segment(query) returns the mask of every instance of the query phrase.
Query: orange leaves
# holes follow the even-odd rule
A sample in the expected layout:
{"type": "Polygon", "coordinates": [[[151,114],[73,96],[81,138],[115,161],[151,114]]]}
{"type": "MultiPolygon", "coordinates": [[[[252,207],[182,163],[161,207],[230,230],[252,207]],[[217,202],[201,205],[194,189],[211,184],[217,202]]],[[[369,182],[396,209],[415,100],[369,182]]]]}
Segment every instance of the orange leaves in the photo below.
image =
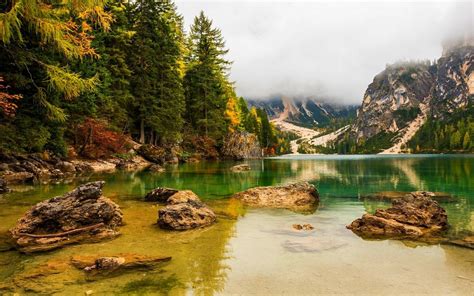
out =
{"type": "Polygon", "coordinates": [[[113,17],[112,14],[108,13],[109,12],[104,11],[103,7],[99,6],[93,6],[79,13],[79,19],[81,19],[85,21],[90,21],[94,26],[99,27],[106,31],[110,30],[110,26],[113,21],[113,17]]]}
{"type": "Polygon", "coordinates": [[[0,13],[0,38],[4,44],[7,44],[14,38],[22,42],[29,39],[27,31],[21,29],[27,27],[33,29],[39,36],[44,47],[54,45],[67,58],[81,58],[87,56],[98,57],[91,45],[93,37],[92,27],[100,28],[105,31],[108,31],[113,20],[112,14],[104,10],[104,0],[65,0],[57,5],[52,5],[50,1],[38,0],[17,0],[12,8],[6,13],[0,13]]]}
{"type": "Polygon", "coordinates": [[[23,97],[20,95],[15,95],[9,94],[5,92],[9,87],[3,84],[3,77],[0,76],[0,109],[6,116],[10,116],[10,117],[14,116],[17,108],[15,101],[19,100],[23,97]]]}
{"type": "Polygon", "coordinates": [[[108,157],[116,153],[126,153],[128,140],[123,134],[108,129],[106,122],[90,118],[88,118],[76,128],[76,143],[79,149],[79,154],[86,157],[93,158],[99,158],[108,157]]]}
{"type": "Polygon", "coordinates": [[[99,57],[95,50],[91,45],[93,38],[93,36],[89,34],[92,29],[87,23],[88,22],[83,22],[80,28],[74,21],[70,20],[66,23],[65,23],[67,30],[66,29],[65,39],[73,44],[77,48],[79,57],[89,56],[92,57],[99,57]]]}

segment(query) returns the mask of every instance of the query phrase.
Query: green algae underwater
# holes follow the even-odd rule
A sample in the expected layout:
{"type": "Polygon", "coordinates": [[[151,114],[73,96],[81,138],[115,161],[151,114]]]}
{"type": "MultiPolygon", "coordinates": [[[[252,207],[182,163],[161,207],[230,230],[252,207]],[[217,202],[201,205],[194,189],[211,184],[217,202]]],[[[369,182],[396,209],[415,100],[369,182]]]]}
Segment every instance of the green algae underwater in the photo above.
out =
{"type": "Polygon", "coordinates": [[[120,228],[122,235],[116,239],[99,243],[71,245],[51,252],[27,255],[14,251],[0,251],[0,293],[11,294],[83,295],[89,293],[100,295],[173,295],[284,294],[289,295],[346,293],[365,294],[412,294],[416,293],[469,295],[474,290],[474,250],[450,245],[430,245],[409,241],[387,240],[363,240],[344,227],[366,212],[373,212],[377,208],[389,206],[389,202],[364,199],[359,197],[385,191],[407,191],[424,190],[450,193],[453,200],[439,203],[447,210],[450,226],[449,235],[454,237],[474,231],[474,157],[449,155],[375,156],[318,156],[300,155],[245,162],[252,167],[252,171],[235,173],[228,170],[236,162],[207,162],[169,166],[165,173],[154,174],[147,172],[119,172],[81,177],[59,184],[13,186],[14,192],[0,196],[0,238],[4,236],[22,214],[38,202],[64,193],[83,183],[96,180],[106,180],[104,193],[123,209],[125,225],[120,228]],[[218,222],[211,227],[180,232],[162,230],[156,224],[158,205],[144,202],[143,197],[149,191],[160,186],[193,190],[218,214],[218,222]],[[300,213],[287,210],[247,208],[229,197],[234,193],[251,187],[283,184],[306,180],[318,188],[321,198],[318,208],[313,213],[300,213]],[[129,253],[152,256],[172,256],[172,261],[159,265],[155,270],[136,270],[93,280],[86,278],[83,272],[69,266],[70,258],[75,255],[110,256],[122,253],[129,253]],[[315,227],[313,231],[299,232],[292,229],[294,223],[309,223],[315,227]]]}

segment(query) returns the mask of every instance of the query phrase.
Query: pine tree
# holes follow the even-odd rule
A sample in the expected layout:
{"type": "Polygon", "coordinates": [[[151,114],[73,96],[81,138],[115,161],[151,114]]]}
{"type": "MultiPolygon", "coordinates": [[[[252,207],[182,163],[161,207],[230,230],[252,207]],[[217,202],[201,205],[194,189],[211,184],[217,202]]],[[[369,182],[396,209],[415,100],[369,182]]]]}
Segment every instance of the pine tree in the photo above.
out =
{"type": "Polygon", "coordinates": [[[450,139],[450,146],[451,150],[453,150],[457,148],[461,145],[461,135],[459,131],[455,131],[452,135],[450,139]]]}
{"type": "Polygon", "coordinates": [[[34,152],[53,147],[55,152],[64,154],[65,150],[63,135],[64,123],[69,117],[64,108],[65,102],[71,102],[81,94],[95,89],[99,81],[97,76],[92,75],[87,78],[81,73],[73,70],[73,63],[99,57],[92,45],[94,30],[109,31],[112,15],[104,10],[104,1],[98,0],[72,1],[18,0],[3,2],[0,7],[0,74],[11,87],[13,93],[21,95],[22,99],[15,102],[18,106],[15,118],[0,117],[0,140],[7,151],[24,152],[34,152]]]}
{"type": "MultiPolygon", "coordinates": [[[[97,78],[84,79],[77,73],[71,72],[62,60],[69,61],[86,57],[96,57],[97,55],[91,44],[93,38],[91,34],[92,27],[99,27],[105,30],[109,30],[112,16],[103,10],[105,1],[95,0],[88,0],[80,1],[66,0],[52,4],[48,1],[17,0],[11,3],[0,16],[0,38],[3,45],[0,55],[6,58],[1,63],[9,64],[7,69],[12,73],[22,73],[28,79],[35,92],[29,94],[37,105],[47,110],[46,114],[48,118],[64,121],[66,116],[63,111],[49,100],[52,91],[57,92],[62,98],[69,99],[77,97],[81,92],[91,90],[95,87],[98,82],[97,78]],[[58,52],[62,57],[57,57],[58,52]]],[[[12,77],[4,77],[12,82],[12,77]]]]}
{"type": "Polygon", "coordinates": [[[191,28],[188,42],[189,50],[189,54],[187,58],[188,68],[184,80],[186,103],[186,117],[189,123],[199,134],[212,137],[217,140],[221,139],[226,132],[226,123],[224,115],[228,99],[228,91],[229,83],[227,79],[227,72],[230,62],[224,59],[224,55],[229,51],[225,47],[225,43],[219,29],[213,27],[212,21],[201,12],[195,19],[191,28]]]}
{"type": "Polygon", "coordinates": [[[183,123],[182,113],[184,112],[184,93],[182,85],[182,53],[183,46],[182,17],[177,14],[175,5],[171,1],[139,0],[134,5],[132,13],[133,17],[135,34],[132,41],[133,46],[131,50],[132,54],[130,61],[133,73],[131,84],[135,101],[135,110],[138,120],[140,142],[145,144],[145,133],[149,134],[146,142],[154,144],[161,142],[179,140],[181,130],[183,123]]]}
{"type": "Polygon", "coordinates": [[[471,145],[471,141],[470,137],[469,132],[466,132],[463,138],[463,149],[467,151],[471,148],[470,145],[471,145]]]}
{"type": "Polygon", "coordinates": [[[129,6],[126,0],[111,0],[107,2],[106,11],[114,15],[114,21],[108,31],[94,30],[94,39],[92,44],[99,57],[96,59],[78,61],[75,67],[76,70],[89,76],[97,75],[100,81],[94,92],[83,93],[77,101],[68,102],[65,104],[68,112],[70,114],[68,122],[74,129],[78,124],[82,124],[86,117],[93,117],[97,116],[106,120],[109,126],[116,129],[128,133],[131,122],[128,112],[129,106],[132,100],[130,89],[129,81],[131,77],[131,71],[126,60],[130,50],[129,47],[132,33],[127,14],[129,6]]]}
{"type": "Polygon", "coordinates": [[[272,127],[268,119],[268,117],[266,113],[263,109],[257,109],[257,114],[260,119],[261,124],[260,141],[262,147],[267,148],[271,147],[275,143],[275,139],[272,127]]]}

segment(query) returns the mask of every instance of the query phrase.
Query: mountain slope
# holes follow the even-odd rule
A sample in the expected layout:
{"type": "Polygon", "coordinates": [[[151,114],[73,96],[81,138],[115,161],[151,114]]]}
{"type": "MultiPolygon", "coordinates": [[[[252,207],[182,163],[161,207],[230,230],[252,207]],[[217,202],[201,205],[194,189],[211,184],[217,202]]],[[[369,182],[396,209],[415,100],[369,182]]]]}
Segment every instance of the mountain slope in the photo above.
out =
{"type": "Polygon", "coordinates": [[[356,106],[341,106],[324,103],[314,99],[306,98],[298,98],[279,97],[268,100],[248,100],[249,105],[264,109],[269,116],[273,119],[278,118],[287,122],[306,127],[322,127],[326,126],[336,119],[350,118],[351,116],[355,116],[356,106]]]}
{"type": "MultiPolygon", "coordinates": [[[[366,143],[373,138],[384,139],[374,146],[374,150],[384,151],[381,153],[399,153],[405,151],[409,148],[417,152],[417,146],[413,147],[412,140],[428,120],[443,123],[449,122],[454,113],[469,112],[469,106],[474,105],[474,42],[472,37],[445,48],[442,56],[433,65],[429,62],[399,64],[387,67],[383,72],[376,76],[368,88],[364,96],[362,105],[358,111],[358,116],[350,132],[350,137],[355,143],[351,144],[362,147],[351,150],[359,151],[363,150],[367,151],[368,147],[362,148],[366,143]]],[[[445,145],[459,152],[462,147],[471,147],[461,142],[470,140],[474,136],[468,127],[469,120],[461,124],[453,123],[452,129],[447,133],[459,133],[456,139],[445,145]]],[[[436,151],[437,147],[433,147],[432,151],[436,151]]],[[[371,145],[375,144],[372,140],[371,145]]]]}

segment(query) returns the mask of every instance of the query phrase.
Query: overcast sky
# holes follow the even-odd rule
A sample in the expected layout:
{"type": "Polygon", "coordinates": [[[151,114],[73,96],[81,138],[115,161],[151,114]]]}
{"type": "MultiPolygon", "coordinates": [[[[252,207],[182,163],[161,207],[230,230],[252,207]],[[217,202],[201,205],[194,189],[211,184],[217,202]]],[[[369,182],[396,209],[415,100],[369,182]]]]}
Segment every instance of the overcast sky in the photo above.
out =
{"type": "Polygon", "coordinates": [[[327,97],[338,103],[360,103],[365,90],[375,75],[383,70],[386,64],[404,60],[435,59],[441,55],[443,40],[473,30],[473,1],[459,2],[454,1],[434,2],[420,1],[416,2],[384,1],[372,2],[340,1],[248,1],[224,0],[216,1],[182,0],[177,2],[179,12],[184,16],[187,29],[192,22],[195,15],[201,10],[214,21],[214,25],[220,28],[230,50],[228,58],[234,62],[231,72],[231,79],[235,82],[238,95],[254,99],[263,99],[276,95],[314,97],[327,97]]]}

